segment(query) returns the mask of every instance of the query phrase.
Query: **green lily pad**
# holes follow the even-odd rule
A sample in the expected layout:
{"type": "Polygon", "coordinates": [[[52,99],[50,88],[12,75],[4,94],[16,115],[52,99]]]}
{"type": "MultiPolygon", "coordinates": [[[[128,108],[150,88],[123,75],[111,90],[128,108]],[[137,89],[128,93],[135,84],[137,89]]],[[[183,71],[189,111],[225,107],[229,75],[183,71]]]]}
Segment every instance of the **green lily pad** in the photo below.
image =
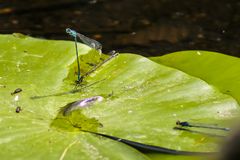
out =
{"type": "Polygon", "coordinates": [[[232,96],[240,103],[240,87],[239,89],[240,83],[240,62],[239,58],[234,57],[214,52],[204,51],[192,50],[194,51],[185,51],[177,52],[159,57],[151,57],[150,59],[158,63],[173,67],[183,71],[191,75],[198,77],[211,84],[215,86],[223,93],[228,94],[232,96]]]}
{"type": "MultiPolygon", "coordinates": [[[[116,58],[97,71],[95,75],[85,80],[89,83],[96,81],[102,81],[85,91],[86,97],[101,95],[106,95],[112,92],[116,98],[110,99],[106,98],[106,100],[91,107],[82,110],[82,113],[88,117],[95,117],[104,127],[98,128],[98,132],[111,135],[139,142],[155,145],[162,146],[173,149],[192,151],[215,151],[218,146],[214,138],[212,139],[203,135],[185,133],[173,130],[177,120],[188,120],[193,122],[206,123],[216,123],[225,126],[224,122],[234,115],[238,108],[237,102],[229,96],[222,94],[204,82],[197,78],[192,77],[180,71],[154,63],[143,57],[129,54],[125,54],[116,58]]],[[[210,130],[202,130],[208,133],[210,130]]],[[[210,133],[218,133],[211,130],[210,133]]]]}
{"type": "MultiPolygon", "coordinates": [[[[240,98],[239,94],[240,92],[239,85],[240,77],[238,73],[240,72],[240,62],[239,58],[234,57],[214,52],[206,51],[193,50],[191,51],[182,51],[173,53],[158,57],[151,57],[149,58],[155,62],[176,68],[185,72],[191,75],[198,77],[202,79],[208,83],[213,85],[219,89],[223,93],[228,94],[234,97],[240,103],[240,98]]],[[[148,156],[155,160],[176,159],[188,159],[186,158],[195,159],[202,159],[202,157],[170,156],[165,156],[158,154],[148,154],[148,156]]]]}
{"type": "MultiPolygon", "coordinates": [[[[60,109],[58,108],[67,102],[65,98],[60,96],[52,97],[45,99],[31,99],[32,96],[44,94],[50,94],[60,91],[63,84],[63,80],[68,76],[68,67],[75,61],[74,48],[72,42],[56,41],[51,41],[29,38],[31,37],[18,37],[10,35],[0,35],[0,46],[0,83],[2,87],[0,89],[1,96],[0,101],[1,106],[0,117],[1,126],[0,137],[0,154],[3,159],[85,159],[148,159],[144,155],[132,148],[124,144],[113,141],[105,138],[97,137],[88,133],[64,132],[55,129],[49,126],[60,109]],[[14,101],[15,95],[9,94],[17,88],[22,88],[23,92],[19,93],[19,101],[14,101]],[[22,110],[19,114],[15,112],[16,106],[21,106],[22,110]]],[[[88,53],[90,49],[84,45],[78,44],[82,54],[88,53]]]]}
{"type": "MultiPolygon", "coordinates": [[[[122,54],[106,63],[94,72],[84,79],[83,85],[75,89],[74,81],[76,76],[75,71],[76,66],[73,42],[41,40],[22,36],[0,35],[0,41],[0,62],[0,85],[5,86],[0,88],[1,94],[0,104],[1,108],[0,155],[9,159],[41,159],[45,158],[52,159],[58,158],[63,159],[148,159],[145,155],[124,144],[87,133],[80,130],[93,131],[139,142],[178,150],[206,152],[216,151],[222,139],[211,136],[207,133],[223,136],[229,134],[222,131],[217,131],[209,129],[195,129],[195,131],[203,132],[208,134],[191,133],[173,129],[177,120],[214,124],[228,127],[231,120],[239,114],[237,101],[230,96],[220,92],[200,79],[188,75],[178,70],[161,65],[141,56],[130,54],[122,54]],[[69,115],[63,116],[61,110],[69,103],[94,96],[102,96],[104,100],[87,107],[72,111],[69,115]],[[9,94],[17,88],[22,88],[19,101],[14,101],[15,95],[9,94]],[[23,110],[19,113],[14,112],[17,106],[21,106],[23,110]]],[[[86,73],[91,67],[91,63],[99,62],[96,57],[92,61],[91,54],[98,58],[98,53],[83,45],[79,44],[80,59],[84,64],[81,69],[81,73],[86,73]]]]}

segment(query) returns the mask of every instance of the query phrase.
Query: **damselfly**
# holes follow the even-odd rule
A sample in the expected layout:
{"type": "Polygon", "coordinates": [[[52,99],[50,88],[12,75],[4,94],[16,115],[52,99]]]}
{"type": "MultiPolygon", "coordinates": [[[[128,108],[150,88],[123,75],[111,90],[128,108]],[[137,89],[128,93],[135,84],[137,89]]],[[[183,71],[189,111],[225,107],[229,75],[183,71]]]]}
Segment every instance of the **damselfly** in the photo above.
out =
{"type": "Polygon", "coordinates": [[[219,130],[230,131],[230,128],[218,127],[220,126],[210,124],[196,123],[191,123],[186,121],[182,122],[181,121],[177,121],[176,124],[177,125],[184,127],[190,127],[205,128],[214,129],[219,130]]]}
{"type": "Polygon", "coordinates": [[[113,58],[119,55],[119,53],[114,50],[110,52],[111,56],[104,60],[100,63],[95,66],[82,77],[84,77],[90,75],[92,73],[104,64],[109,61],[113,58]]]}
{"type": "Polygon", "coordinates": [[[175,130],[179,130],[193,133],[200,134],[208,136],[215,137],[223,138],[226,136],[222,135],[219,135],[217,134],[204,132],[200,131],[187,129],[183,127],[176,127],[172,128],[175,130]]]}
{"type": "Polygon", "coordinates": [[[66,33],[67,33],[74,38],[75,38],[75,40],[76,42],[78,37],[82,42],[90,47],[99,51],[100,53],[102,49],[102,47],[101,43],[100,43],[97,41],[93,39],[87,37],[82,34],[79,33],[74,30],[73,30],[69,28],[66,29],[66,33]]]}
{"type": "Polygon", "coordinates": [[[80,70],[80,63],[78,57],[78,53],[77,38],[78,38],[85,44],[92,48],[98,50],[101,54],[102,50],[101,52],[102,48],[102,45],[97,41],[93,39],[91,39],[77,32],[76,31],[69,28],[67,28],[66,30],[66,34],[67,33],[74,38],[75,43],[76,55],[77,59],[78,71],[77,75],[78,75],[77,83],[81,83],[83,79],[83,77],[81,77],[80,70]]]}

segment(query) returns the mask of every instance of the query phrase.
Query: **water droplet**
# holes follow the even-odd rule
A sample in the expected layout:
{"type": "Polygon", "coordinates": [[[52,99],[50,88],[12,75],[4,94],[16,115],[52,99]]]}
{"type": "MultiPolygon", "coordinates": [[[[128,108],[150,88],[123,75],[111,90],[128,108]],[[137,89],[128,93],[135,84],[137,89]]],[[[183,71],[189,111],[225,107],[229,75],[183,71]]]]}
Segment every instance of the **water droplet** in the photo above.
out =
{"type": "Polygon", "coordinates": [[[130,114],[134,111],[131,110],[129,110],[128,113],[130,114]]]}
{"type": "Polygon", "coordinates": [[[19,99],[19,95],[17,95],[14,97],[14,101],[18,101],[19,99]]]}
{"type": "Polygon", "coordinates": [[[201,55],[201,52],[199,51],[196,52],[198,53],[196,54],[201,55]]]}

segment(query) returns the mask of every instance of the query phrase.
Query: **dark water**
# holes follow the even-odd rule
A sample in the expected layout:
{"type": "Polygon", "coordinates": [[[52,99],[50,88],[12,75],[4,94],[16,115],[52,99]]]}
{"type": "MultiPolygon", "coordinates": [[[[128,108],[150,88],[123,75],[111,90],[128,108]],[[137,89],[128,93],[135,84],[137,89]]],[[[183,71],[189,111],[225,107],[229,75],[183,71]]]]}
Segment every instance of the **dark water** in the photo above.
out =
{"type": "Polygon", "coordinates": [[[19,1],[13,1],[0,2],[0,33],[6,33],[21,32],[35,37],[39,37],[51,39],[67,39],[71,38],[65,32],[65,28],[70,27],[86,35],[99,41],[103,44],[104,51],[107,52],[113,49],[122,52],[132,52],[150,56],[155,56],[182,50],[197,49],[215,51],[231,55],[240,57],[240,0],[186,0],[182,1],[178,0],[88,0],[63,0],[55,1],[41,0],[35,1],[31,0],[19,1]]]}

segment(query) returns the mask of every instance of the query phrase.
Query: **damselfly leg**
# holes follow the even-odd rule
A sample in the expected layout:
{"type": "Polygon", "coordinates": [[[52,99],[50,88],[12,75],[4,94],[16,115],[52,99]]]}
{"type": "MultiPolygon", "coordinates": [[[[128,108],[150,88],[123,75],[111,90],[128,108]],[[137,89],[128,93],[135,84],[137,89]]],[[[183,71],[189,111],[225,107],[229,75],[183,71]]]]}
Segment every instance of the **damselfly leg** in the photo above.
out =
{"type": "Polygon", "coordinates": [[[76,55],[78,70],[78,74],[77,72],[78,79],[76,80],[77,84],[81,83],[82,79],[81,80],[80,68],[80,64],[78,56],[78,52],[77,39],[77,32],[68,28],[66,29],[66,33],[67,33],[74,38],[75,43],[76,55]]]}

